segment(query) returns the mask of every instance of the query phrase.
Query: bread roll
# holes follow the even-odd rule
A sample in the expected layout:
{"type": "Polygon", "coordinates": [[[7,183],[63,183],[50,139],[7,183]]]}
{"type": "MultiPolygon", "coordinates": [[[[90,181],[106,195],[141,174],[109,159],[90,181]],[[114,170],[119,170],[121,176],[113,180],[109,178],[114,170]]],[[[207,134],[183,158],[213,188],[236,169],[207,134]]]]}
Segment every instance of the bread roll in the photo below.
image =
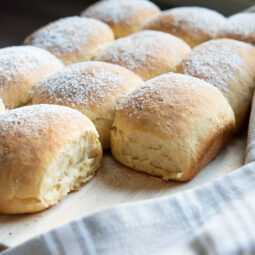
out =
{"type": "Polygon", "coordinates": [[[142,31],[117,40],[99,54],[95,59],[99,61],[102,61],[120,65],[127,68],[137,74],[145,81],[161,74],[174,71],[176,67],[190,51],[190,47],[180,39],[169,34],[156,31],[142,31]]]}
{"type": "Polygon", "coordinates": [[[132,91],[122,99],[117,107],[116,115],[111,133],[111,144],[112,152],[115,158],[122,163],[136,170],[160,177],[165,180],[185,181],[189,180],[210,161],[216,156],[229,139],[234,129],[235,123],[233,111],[224,96],[215,88],[209,84],[201,80],[180,74],[168,73],[155,78],[145,83],[138,88],[132,91]]]}
{"type": "Polygon", "coordinates": [[[254,45],[255,45],[255,13],[241,13],[232,16],[228,18],[226,23],[218,32],[217,37],[220,38],[230,38],[250,43],[254,45]]]}
{"type": "Polygon", "coordinates": [[[230,39],[220,39],[209,41],[198,46],[185,58],[178,68],[178,72],[200,78],[210,83],[219,89],[228,100],[234,111],[236,120],[236,132],[238,132],[244,128],[249,114],[253,93],[255,86],[255,48],[249,44],[230,39]]]}
{"type": "Polygon", "coordinates": [[[122,96],[135,87],[139,85],[143,82],[142,79],[130,71],[122,67],[107,63],[92,61],[72,65],[61,70],[47,77],[39,83],[33,96],[32,103],[35,104],[56,104],[68,106],[77,109],[93,121],[99,134],[103,149],[110,147],[110,131],[114,117],[116,105],[122,96]]]}
{"type": "Polygon", "coordinates": [[[17,46],[15,47],[8,47],[0,49],[0,96],[5,104],[6,108],[12,109],[16,107],[22,106],[28,103],[31,98],[31,91],[40,80],[46,75],[55,71],[60,70],[63,66],[61,62],[54,56],[45,50],[30,46],[17,46]]]}
{"type": "Polygon", "coordinates": [[[5,107],[1,99],[0,100],[0,114],[4,112],[5,111],[5,107]]]}
{"type": "Polygon", "coordinates": [[[25,40],[24,44],[29,44],[45,49],[49,51],[61,60],[66,66],[73,63],[91,60],[94,56],[115,39],[112,30],[105,24],[97,20],[83,17],[74,17],[69,17],[58,20],[47,25],[43,27],[36,31],[25,40]]]}
{"type": "Polygon", "coordinates": [[[81,185],[91,179],[95,171],[100,165],[102,155],[102,151],[97,132],[92,122],[82,114],[77,111],[67,107],[51,105],[34,105],[23,107],[8,111],[0,116],[0,213],[5,213],[12,214],[37,212],[55,204],[68,193],[73,190],[79,189],[81,185]]]}
{"type": "Polygon", "coordinates": [[[100,1],[91,6],[83,11],[82,16],[92,17],[100,20],[106,23],[111,27],[114,32],[116,38],[123,37],[140,30],[144,23],[151,17],[156,14],[160,12],[159,8],[151,2],[146,0],[111,0],[105,1],[100,1]]]}
{"type": "Polygon", "coordinates": [[[161,31],[169,33],[181,38],[192,47],[214,38],[220,27],[224,24],[226,20],[224,16],[215,11],[206,8],[200,7],[180,7],[167,10],[153,17],[145,24],[144,29],[148,29],[161,31]]]}

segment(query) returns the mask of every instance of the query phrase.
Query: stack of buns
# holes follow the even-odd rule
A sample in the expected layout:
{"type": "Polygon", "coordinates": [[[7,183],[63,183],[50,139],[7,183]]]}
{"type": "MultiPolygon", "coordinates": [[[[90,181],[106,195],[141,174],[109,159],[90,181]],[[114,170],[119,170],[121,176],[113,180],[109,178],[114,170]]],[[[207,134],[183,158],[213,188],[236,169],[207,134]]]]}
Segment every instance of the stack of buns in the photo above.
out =
{"type": "Polygon", "coordinates": [[[147,0],[105,0],[91,6],[82,12],[81,16],[67,17],[53,22],[39,29],[26,38],[22,46],[8,47],[0,50],[0,213],[28,213],[40,211],[57,203],[72,190],[77,190],[94,176],[101,163],[103,150],[110,148],[114,157],[122,163],[131,168],[166,180],[187,181],[192,178],[221,151],[233,134],[241,131],[246,127],[255,85],[255,72],[254,24],[255,14],[240,14],[227,18],[215,11],[199,7],[185,7],[162,11],[154,4],[147,0]]]}
{"type": "Polygon", "coordinates": [[[110,132],[115,114],[115,109],[117,104],[122,96],[127,93],[133,88],[143,83],[142,79],[132,72],[120,66],[102,62],[92,61],[88,61],[71,65],[63,69],[48,76],[40,82],[38,84],[34,92],[32,100],[32,104],[55,104],[67,106],[78,110],[92,120],[99,134],[99,138],[103,148],[106,149],[110,147],[110,132]]]}

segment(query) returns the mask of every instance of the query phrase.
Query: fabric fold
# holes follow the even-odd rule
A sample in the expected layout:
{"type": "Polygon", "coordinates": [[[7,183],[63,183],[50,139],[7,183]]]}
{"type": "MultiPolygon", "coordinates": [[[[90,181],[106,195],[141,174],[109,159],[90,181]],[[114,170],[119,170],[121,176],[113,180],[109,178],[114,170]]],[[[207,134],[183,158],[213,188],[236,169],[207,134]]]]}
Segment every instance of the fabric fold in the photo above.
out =
{"type": "Polygon", "coordinates": [[[250,117],[248,131],[247,146],[246,153],[245,164],[255,161],[255,94],[254,92],[253,101],[250,117]]]}

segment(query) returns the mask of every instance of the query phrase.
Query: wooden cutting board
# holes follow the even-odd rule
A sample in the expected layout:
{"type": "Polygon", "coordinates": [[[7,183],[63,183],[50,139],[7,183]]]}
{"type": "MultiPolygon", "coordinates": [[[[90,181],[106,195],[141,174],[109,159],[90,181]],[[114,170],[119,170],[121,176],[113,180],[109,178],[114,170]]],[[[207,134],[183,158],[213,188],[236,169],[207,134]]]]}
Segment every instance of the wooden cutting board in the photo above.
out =
{"type": "Polygon", "coordinates": [[[109,151],[105,152],[101,168],[97,172],[94,178],[79,191],[70,194],[57,205],[49,209],[39,213],[28,215],[10,216],[0,215],[0,243],[7,246],[14,246],[48,230],[77,218],[114,205],[127,202],[136,201],[153,198],[171,194],[196,187],[209,182],[226,174],[238,168],[243,164],[246,144],[246,135],[244,134],[233,138],[217,158],[208,165],[191,181],[186,183],[168,182],[160,181],[162,180],[132,170],[122,165],[113,159],[109,151]]]}

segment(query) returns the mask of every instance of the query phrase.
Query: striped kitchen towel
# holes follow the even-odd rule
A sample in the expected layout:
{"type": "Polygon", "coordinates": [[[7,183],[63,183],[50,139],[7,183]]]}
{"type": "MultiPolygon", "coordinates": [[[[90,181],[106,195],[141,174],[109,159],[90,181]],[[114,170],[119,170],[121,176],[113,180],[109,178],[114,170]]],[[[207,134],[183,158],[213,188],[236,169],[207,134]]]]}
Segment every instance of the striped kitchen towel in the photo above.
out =
{"type": "Polygon", "coordinates": [[[94,255],[110,255],[119,254],[123,255],[180,254],[255,254],[255,204],[254,200],[255,194],[255,99],[254,97],[249,129],[246,163],[243,167],[222,178],[198,188],[172,195],[150,200],[116,206],[74,221],[41,235],[18,246],[4,251],[0,255],[23,255],[27,254],[48,255],[62,255],[66,254],[75,255],[81,254],[94,255]]]}

